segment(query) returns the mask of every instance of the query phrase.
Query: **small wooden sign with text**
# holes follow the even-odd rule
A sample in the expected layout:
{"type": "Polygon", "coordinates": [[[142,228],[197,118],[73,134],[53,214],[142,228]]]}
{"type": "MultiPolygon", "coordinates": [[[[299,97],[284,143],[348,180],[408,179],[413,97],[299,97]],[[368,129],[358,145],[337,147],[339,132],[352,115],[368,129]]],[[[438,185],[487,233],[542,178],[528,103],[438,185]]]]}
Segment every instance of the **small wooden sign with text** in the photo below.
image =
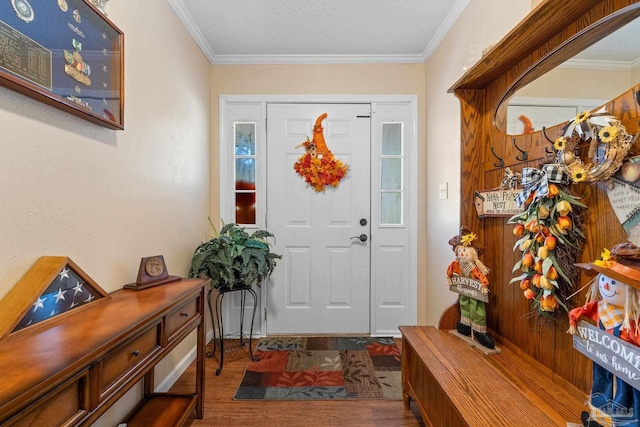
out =
{"type": "Polygon", "coordinates": [[[637,184],[628,183],[615,176],[611,179],[613,185],[607,188],[607,194],[612,207],[618,219],[629,236],[629,241],[637,245],[640,244],[640,239],[638,225],[640,225],[640,189],[637,184]]]}
{"type": "Polygon", "coordinates": [[[636,389],[640,391],[640,347],[628,343],[584,321],[580,321],[577,326],[577,331],[573,338],[573,347],[596,363],[636,389]]]}
{"type": "Polygon", "coordinates": [[[516,204],[516,198],[521,190],[513,189],[505,189],[503,190],[482,190],[476,191],[474,198],[474,203],[479,218],[490,217],[509,217],[524,211],[516,204]]]}
{"type": "Polygon", "coordinates": [[[475,279],[463,276],[454,275],[450,279],[450,284],[449,289],[454,292],[458,293],[483,302],[488,302],[488,294],[482,292],[482,286],[481,282],[475,279]]]}

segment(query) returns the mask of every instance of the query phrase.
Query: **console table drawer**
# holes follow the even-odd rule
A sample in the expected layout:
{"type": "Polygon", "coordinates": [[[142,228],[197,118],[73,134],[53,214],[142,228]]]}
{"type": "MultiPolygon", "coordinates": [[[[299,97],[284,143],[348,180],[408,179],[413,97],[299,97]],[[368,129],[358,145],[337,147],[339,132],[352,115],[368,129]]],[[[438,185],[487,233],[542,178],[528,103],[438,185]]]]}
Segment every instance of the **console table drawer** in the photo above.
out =
{"type": "Polygon", "coordinates": [[[134,339],[118,347],[106,355],[99,363],[99,386],[100,396],[103,396],[106,391],[120,379],[126,378],[131,371],[141,364],[148,360],[150,355],[156,350],[160,350],[160,323],[156,325],[134,339]]]}
{"type": "Polygon", "coordinates": [[[166,334],[169,341],[173,339],[174,336],[182,327],[199,314],[199,298],[195,298],[184,305],[176,311],[166,317],[166,334]]]}
{"type": "MultiPolygon", "coordinates": [[[[0,338],[0,426],[5,427],[86,427],[92,425],[130,390],[139,384],[142,392],[137,405],[125,418],[141,420],[140,426],[163,425],[177,427],[193,413],[201,420],[204,414],[205,346],[206,333],[203,319],[205,292],[210,288],[210,281],[202,279],[183,279],[169,285],[152,287],[142,290],[117,290],[100,302],[50,322],[45,321],[36,328],[26,328],[15,334],[0,338]],[[155,393],[155,367],[193,332],[196,339],[195,383],[189,392],[182,394],[155,393]],[[167,343],[167,325],[172,335],[171,343],[167,343]]],[[[21,300],[12,299],[8,305],[0,304],[0,312],[18,316],[25,299],[20,295],[21,300]]],[[[26,276],[25,283],[38,283],[41,275],[46,282],[51,279],[41,265],[33,275],[26,276]]],[[[51,262],[55,278],[59,272],[56,259],[51,262]]],[[[0,330],[10,324],[0,315],[0,330]]],[[[111,419],[111,424],[116,425],[119,421],[111,419]]]]}
{"type": "Polygon", "coordinates": [[[52,391],[40,399],[23,412],[11,419],[4,425],[14,427],[30,427],[34,426],[43,427],[50,427],[66,425],[76,425],[78,421],[86,417],[89,412],[89,397],[88,393],[89,387],[89,370],[87,369],[56,388],[52,391]]]}

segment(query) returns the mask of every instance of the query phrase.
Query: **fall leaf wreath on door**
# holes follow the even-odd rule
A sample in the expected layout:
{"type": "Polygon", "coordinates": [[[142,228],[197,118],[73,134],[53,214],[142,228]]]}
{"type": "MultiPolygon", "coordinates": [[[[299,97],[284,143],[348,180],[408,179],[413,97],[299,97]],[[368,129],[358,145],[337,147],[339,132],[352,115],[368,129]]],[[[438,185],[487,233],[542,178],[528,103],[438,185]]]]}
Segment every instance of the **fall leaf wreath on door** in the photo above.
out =
{"type": "Polygon", "coordinates": [[[313,130],[313,136],[311,140],[307,136],[307,140],[294,148],[305,147],[305,153],[300,156],[294,165],[294,169],[305,181],[309,185],[317,192],[324,192],[326,187],[338,188],[340,182],[347,174],[349,170],[349,166],[345,164],[340,160],[335,158],[333,154],[327,146],[323,132],[322,121],[327,117],[327,113],[323,113],[316,120],[313,130]]]}

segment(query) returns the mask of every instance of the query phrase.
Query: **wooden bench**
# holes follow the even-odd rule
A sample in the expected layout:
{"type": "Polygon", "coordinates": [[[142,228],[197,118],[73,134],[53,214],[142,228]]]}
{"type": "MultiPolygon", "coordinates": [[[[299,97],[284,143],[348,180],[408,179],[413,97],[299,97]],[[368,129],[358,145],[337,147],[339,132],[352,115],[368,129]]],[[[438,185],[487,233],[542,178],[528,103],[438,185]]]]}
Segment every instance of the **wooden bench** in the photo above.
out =
{"type": "Polygon", "coordinates": [[[540,427],[559,426],[567,427],[567,421],[581,425],[580,415],[585,409],[586,395],[576,390],[564,388],[536,369],[534,360],[524,360],[512,351],[503,347],[500,354],[484,355],[447,331],[428,326],[402,326],[402,369],[403,397],[405,409],[409,409],[411,399],[415,400],[427,426],[439,427],[474,426],[499,427],[512,426],[540,427]]]}

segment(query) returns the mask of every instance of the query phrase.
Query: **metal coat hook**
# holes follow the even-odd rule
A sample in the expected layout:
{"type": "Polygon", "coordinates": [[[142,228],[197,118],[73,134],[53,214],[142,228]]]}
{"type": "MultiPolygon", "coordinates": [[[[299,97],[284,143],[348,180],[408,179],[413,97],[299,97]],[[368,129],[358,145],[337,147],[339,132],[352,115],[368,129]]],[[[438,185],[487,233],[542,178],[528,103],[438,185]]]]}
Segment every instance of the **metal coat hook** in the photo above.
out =
{"type": "Polygon", "coordinates": [[[519,157],[519,155],[516,155],[516,159],[519,161],[524,161],[528,160],[528,154],[527,152],[522,150],[517,146],[516,142],[516,138],[512,138],[512,142],[514,146],[522,155],[522,157],[519,157]]]}
{"type": "Polygon", "coordinates": [[[638,90],[634,91],[634,93],[635,99],[638,105],[640,105],[640,90],[638,90]]]}
{"type": "Polygon", "coordinates": [[[495,161],[493,165],[496,167],[503,167],[504,165],[504,160],[498,156],[496,154],[492,145],[490,148],[492,155],[498,159],[498,163],[496,165],[495,161]]]}
{"type": "Polygon", "coordinates": [[[555,157],[556,155],[556,153],[554,149],[549,149],[549,148],[545,146],[544,150],[545,154],[544,158],[547,163],[551,162],[555,157]]]}
{"type": "MultiPolygon", "coordinates": [[[[544,125],[542,128],[542,133],[543,135],[547,140],[549,142],[552,144],[555,144],[555,141],[551,140],[548,136],[546,132],[546,128],[544,125]]],[[[546,149],[545,150],[546,152],[546,149]]]]}
{"type": "MultiPolygon", "coordinates": [[[[556,153],[555,149],[553,148],[550,149],[549,147],[545,146],[544,150],[545,154],[545,161],[549,162],[550,161],[552,160],[556,153]]],[[[548,136],[546,132],[546,127],[542,125],[542,133],[545,138],[549,142],[555,147],[555,141],[552,141],[548,136]]]]}

